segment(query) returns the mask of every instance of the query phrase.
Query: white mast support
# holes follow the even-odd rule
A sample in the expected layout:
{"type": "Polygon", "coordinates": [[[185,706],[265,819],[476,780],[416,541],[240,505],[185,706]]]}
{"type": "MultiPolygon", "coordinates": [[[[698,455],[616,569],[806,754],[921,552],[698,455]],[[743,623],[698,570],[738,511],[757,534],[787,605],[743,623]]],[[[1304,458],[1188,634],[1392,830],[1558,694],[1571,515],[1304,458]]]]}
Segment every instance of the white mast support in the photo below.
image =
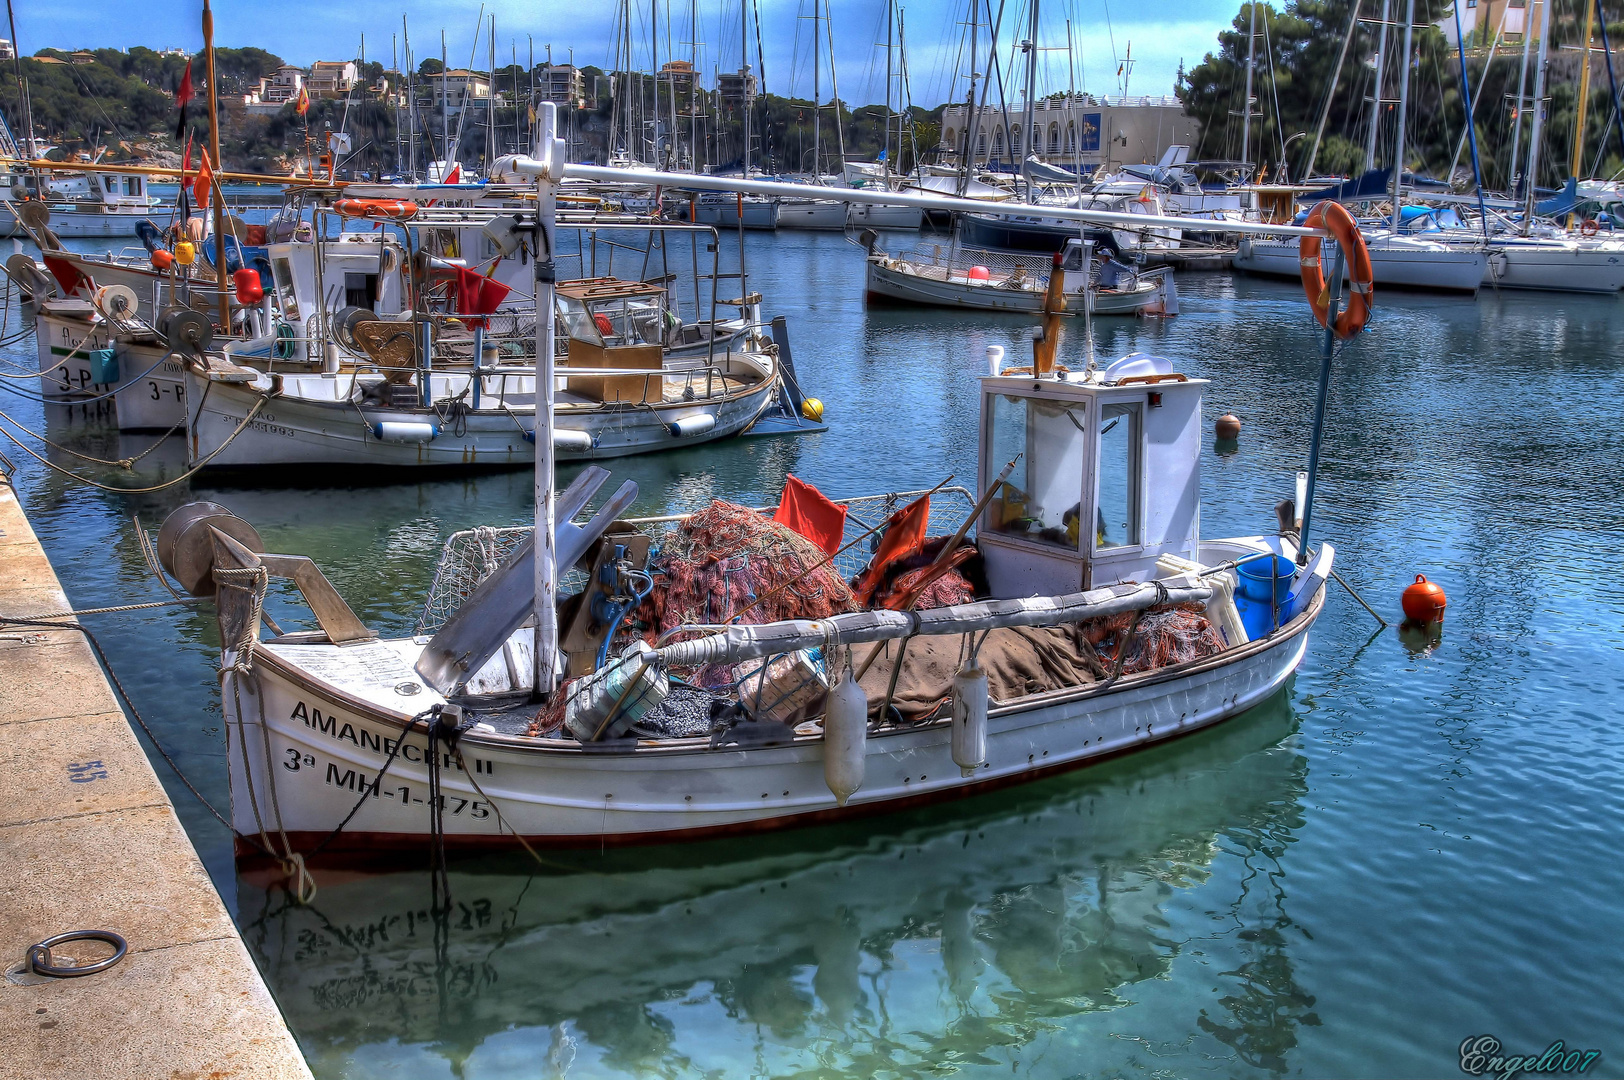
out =
{"type": "Polygon", "coordinates": [[[1414,0],[1406,0],[1406,22],[1404,30],[1398,117],[1396,126],[1395,151],[1392,185],[1392,208],[1391,229],[1395,235],[1399,232],[1401,208],[1400,198],[1406,133],[1407,100],[1414,19],[1414,0]]]}
{"type": "Polygon", "coordinates": [[[535,259],[536,355],[535,378],[535,611],[534,686],[537,696],[550,695],[557,683],[558,632],[556,608],[557,576],[555,549],[553,414],[554,403],[555,297],[555,198],[567,149],[557,137],[557,103],[541,102],[535,159],[516,158],[512,166],[518,173],[535,176],[538,217],[535,259]]]}
{"type": "Polygon", "coordinates": [[[1370,170],[1376,168],[1376,153],[1381,113],[1383,81],[1387,46],[1388,31],[1390,23],[1390,0],[1382,0],[1381,18],[1373,86],[1371,123],[1367,141],[1367,151],[1365,169],[1370,170]]]}
{"type": "Polygon", "coordinates": [[[1243,98],[1243,140],[1241,160],[1244,165],[1250,166],[1249,145],[1255,61],[1256,17],[1256,0],[1249,2],[1250,23],[1245,90],[1243,98]]]}
{"type": "MultiPolygon", "coordinates": [[[[668,187],[679,190],[719,191],[854,203],[903,206],[1005,217],[1028,216],[1033,209],[1030,203],[993,203],[945,196],[870,189],[853,189],[716,176],[637,169],[616,169],[570,162],[562,167],[563,177],[609,183],[668,187]]],[[[1062,220],[1089,222],[1138,232],[1162,228],[1190,228],[1195,218],[1136,214],[1091,209],[1043,206],[1042,215],[1062,220]]],[[[1329,231],[1304,227],[1199,218],[1201,231],[1244,235],[1290,237],[1314,236],[1329,237],[1329,231]]],[[[523,158],[514,165],[521,173],[528,170],[523,158]]]]}
{"type": "Polygon", "coordinates": [[[1528,166],[1525,178],[1526,191],[1524,216],[1520,234],[1529,235],[1537,200],[1537,170],[1543,133],[1544,103],[1546,84],[1550,11],[1550,1],[1546,0],[1541,5],[1540,41],[1532,105],[1534,110],[1529,145],[1528,166]]]}
{"type": "MultiPolygon", "coordinates": [[[[1523,46],[1513,129],[1513,143],[1508,168],[1510,180],[1508,192],[1512,198],[1516,197],[1518,174],[1520,167],[1520,140],[1523,116],[1527,102],[1527,81],[1531,42],[1533,13],[1531,9],[1525,9],[1523,16],[1523,46]]],[[[1534,0],[1535,5],[1542,0],[1534,0]]]]}

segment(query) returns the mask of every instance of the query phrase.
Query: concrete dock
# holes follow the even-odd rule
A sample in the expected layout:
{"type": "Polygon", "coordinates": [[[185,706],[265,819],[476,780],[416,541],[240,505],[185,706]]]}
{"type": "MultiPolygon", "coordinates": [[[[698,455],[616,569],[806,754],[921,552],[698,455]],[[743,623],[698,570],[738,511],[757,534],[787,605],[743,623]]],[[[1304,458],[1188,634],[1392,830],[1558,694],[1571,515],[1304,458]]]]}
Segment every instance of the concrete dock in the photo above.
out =
{"type": "MultiPolygon", "coordinates": [[[[125,1078],[147,1080],[190,1078],[310,1078],[309,1068],[82,634],[68,630],[38,630],[6,623],[3,617],[66,610],[70,605],[9,484],[0,479],[0,870],[0,1078],[125,1078]],[[55,934],[82,929],[110,929],[127,939],[129,952],[121,963],[99,974],[63,979],[26,974],[21,966],[29,946],[55,934]]],[[[54,955],[89,962],[112,952],[106,945],[77,942],[59,947],[54,955]]]]}

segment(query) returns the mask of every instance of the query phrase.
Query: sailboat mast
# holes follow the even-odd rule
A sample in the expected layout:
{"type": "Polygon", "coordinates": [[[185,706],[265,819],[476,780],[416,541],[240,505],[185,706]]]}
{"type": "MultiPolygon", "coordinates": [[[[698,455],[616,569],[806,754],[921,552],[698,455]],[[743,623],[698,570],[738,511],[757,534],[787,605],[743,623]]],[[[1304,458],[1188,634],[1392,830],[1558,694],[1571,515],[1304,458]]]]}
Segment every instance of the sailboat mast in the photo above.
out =
{"type": "MultiPolygon", "coordinates": [[[[1034,126],[1037,19],[1037,2],[1033,0],[1028,37],[1022,46],[1027,55],[1027,65],[1025,94],[1026,98],[1022,123],[1025,130],[1022,145],[1027,146],[1027,157],[1039,157],[1043,148],[1041,140],[1034,126]]],[[[1031,185],[1028,179],[1027,198],[1031,202],[1031,185]]]]}
{"type": "MultiPolygon", "coordinates": [[[[885,105],[885,128],[882,143],[882,174],[886,187],[889,188],[890,168],[891,100],[893,77],[893,63],[895,8],[894,0],[887,0],[886,86],[885,105]]],[[[974,82],[974,62],[972,57],[972,103],[974,82]]],[[[973,153],[974,145],[972,140],[971,147],[973,153]]]]}
{"type": "Polygon", "coordinates": [[[1549,0],[1542,3],[1538,60],[1536,66],[1533,102],[1534,112],[1531,131],[1527,171],[1525,177],[1525,212],[1521,227],[1521,234],[1527,236],[1530,231],[1536,203],[1537,171],[1543,127],[1550,12],[1549,0]]]}
{"type": "Polygon", "coordinates": [[[844,177],[846,161],[844,144],[843,121],[841,113],[841,101],[838,89],[838,79],[832,35],[832,19],[825,19],[825,35],[830,57],[831,75],[831,90],[837,138],[837,147],[841,168],[841,176],[844,177]]]}
{"type": "MultiPolygon", "coordinates": [[[[224,171],[224,166],[221,160],[218,109],[219,92],[216,74],[215,52],[213,40],[213,19],[208,0],[203,1],[202,26],[206,55],[209,129],[213,168],[224,171]]],[[[221,333],[229,333],[231,329],[229,310],[228,286],[223,207],[223,200],[218,192],[210,192],[213,209],[213,222],[218,310],[221,333]]]]}
{"type": "Polygon", "coordinates": [[[821,175],[820,166],[821,70],[820,14],[821,0],[813,0],[814,8],[813,20],[814,24],[813,42],[814,46],[814,152],[812,173],[815,180],[821,175]]]}
{"type": "Polygon", "coordinates": [[[1414,17],[1414,0],[1406,0],[1406,21],[1404,30],[1398,117],[1396,128],[1394,165],[1391,191],[1392,205],[1392,230],[1395,235],[1399,230],[1401,209],[1400,196],[1405,146],[1407,103],[1414,17]]]}
{"type": "Polygon", "coordinates": [[[442,126],[442,139],[444,146],[443,164],[440,179],[443,182],[451,167],[452,151],[448,111],[449,100],[448,77],[448,53],[445,32],[442,28],[442,58],[441,103],[440,107],[442,126]]]}
{"type": "MultiPolygon", "coordinates": [[[[1508,169],[1510,178],[1509,193],[1515,197],[1519,184],[1519,172],[1521,167],[1520,144],[1523,116],[1526,104],[1528,69],[1532,39],[1532,26],[1533,14],[1531,10],[1524,9],[1523,48],[1516,107],[1514,111],[1513,140],[1508,169]]],[[[1541,4],[1544,0],[1534,0],[1535,5],[1541,4]]]]}
{"type": "Polygon", "coordinates": [[[1256,18],[1256,0],[1252,0],[1249,4],[1250,23],[1245,90],[1243,101],[1243,139],[1241,157],[1241,162],[1247,169],[1247,175],[1250,179],[1250,133],[1255,62],[1256,18]]]}
{"type": "Polygon", "coordinates": [[[1594,32],[1595,4],[1587,0],[1585,26],[1581,47],[1582,51],[1575,126],[1570,172],[1571,177],[1580,178],[1583,166],[1583,154],[1585,143],[1585,127],[1590,81],[1591,40],[1594,32]]]}
{"type": "Polygon", "coordinates": [[[496,93],[495,42],[494,23],[495,17],[493,12],[489,26],[488,49],[490,80],[487,97],[487,142],[485,172],[489,176],[490,168],[496,157],[495,108],[496,93]]]}
{"type": "Polygon", "coordinates": [[[1390,0],[1382,0],[1382,11],[1372,97],[1372,109],[1370,127],[1368,135],[1365,168],[1368,170],[1376,167],[1376,152],[1382,104],[1382,92],[1390,17],[1390,0]]]}

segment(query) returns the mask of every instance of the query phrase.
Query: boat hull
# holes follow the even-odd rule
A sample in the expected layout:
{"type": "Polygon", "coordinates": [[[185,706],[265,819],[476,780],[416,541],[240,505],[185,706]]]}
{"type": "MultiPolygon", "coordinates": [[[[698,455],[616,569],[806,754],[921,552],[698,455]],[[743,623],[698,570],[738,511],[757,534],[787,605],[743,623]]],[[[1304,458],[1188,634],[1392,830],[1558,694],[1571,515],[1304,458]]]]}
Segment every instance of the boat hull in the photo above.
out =
{"type": "Polygon", "coordinates": [[[890,206],[875,204],[852,204],[848,211],[849,226],[854,229],[869,228],[884,230],[918,231],[924,222],[924,211],[921,207],[890,206]]]}
{"type": "MultiPolygon", "coordinates": [[[[705,738],[637,750],[469,731],[461,740],[462,763],[442,757],[445,843],[452,848],[506,847],[515,831],[534,845],[650,843],[793,827],[956,798],[1078,767],[1217,724],[1262,702],[1284,685],[1298,666],[1325,596],[1322,588],[1302,615],[1267,638],[1213,658],[1125,678],[1107,689],[1058,692],[992,708],[985,765],[966,778],[952,759],[950,724],[937,722],[869,737],[863,787],[840,808],[825,784],[822,740],[814,735],[777,747],[710,749],[705,738]]],[[[396,749],[406,723],[437,698],[421,686],[410,662],[422,645],[404,641],[353,646],[265,644],[256,655],[253,676],[228,673],[226,695],[234,827],[249,836],[282,828],[295,848],[309,850],[354,810],[350,824],[323,849],[332,853],[421,848],[430,828],[425,737],[415,728],[396,749]],[[251,677],[258,685],[235,694],[230,681],[251,677]],[[273,785],[280,820],[266,820],[273,785]],[[234,712],[237,700],[257,703],[245,715],[234,712]]]]}
{"type": "MultiPolygon", "coordinates": [[[[1488,257],[1483,251],[1449,248],[1442,245],[1388,246],[1377,240],[1367,244],[1372,266],[1374,283],[1379,287],[1467,293],[1475,293],[1485,279],[1488,257]]],[[[1234,267],[1248,272],[1297,280],[1302,275],[1297,242],[1249,238],[1243,240],[1233,259],[1234,267]]]]}
{"type": "Polygon", "coordinates": [[[1512,244],[1491,249],[1482,285],[1489,287],[1584,293],[1612,293],[1624,288],[1624,249],[1586,248],[1575,245],[1512,244]]]}
{"type": "MultiPolygon", "coordinates": [[[[300,393],[275,396],[244,426],[244,421],[263,394],[251,385],[210,380],[205,374],[187,373],[189,463],[233,468],[337,464],[368,467],[491,468],[531,466],[535,459],[533,395],[506,394],[507,409],[487,407],[465,413],[460,422],[445,422],[429,410],[357,406],[348,399],[349,375],[284,375],[284,386],[297,383],[300,393]],[[375,436],[379,424],[436,425],[442,433],[423,441],[393,441],[375,436]],[[317,399],[323,384],[328,387],[328,400],[317,399]]],[[[775,376],[748,390],[723,397],[649,406],[627,404],[577,408],[564,403],[555,410],[555,428],[565,436],[583,432],[592,442],[586,450],[563,441],[555,442],[555,458],[561,461],[594,460],[667,450],[724,439],[745,430],[776,400],[780,384],[775,376]],[[667,425],[699,413],[714,416],[714,425],[699,434],[674,436],[667,425]]]]}
{"type": "Polygon", "coordinates": [[[847,223],[847,204],[829,201],[805,199],[783,199],[778,202],[777,227],[787,229],[843,231],[847,223]]]}
{"type": "MultiPolygon", "coordinates": [[[[955,275],[945,278],[914,273],[874,258],[867,261],[867,297],[893,302],[989,311],[1004,311],[1034,314],[1042,311],[1044,296],[1043,291],[965,280],[955,275]]],[[[1098,291],[1093,294],[1092,315],[1131,315],[1139,313],[1157,301],[1161,291],[1155,283],[1146,281],[1133,290],[1098,291]]],[[[1080,299],[1076,293],[1068,296],[1068,305],[1080,307],[1080,299]]]]}

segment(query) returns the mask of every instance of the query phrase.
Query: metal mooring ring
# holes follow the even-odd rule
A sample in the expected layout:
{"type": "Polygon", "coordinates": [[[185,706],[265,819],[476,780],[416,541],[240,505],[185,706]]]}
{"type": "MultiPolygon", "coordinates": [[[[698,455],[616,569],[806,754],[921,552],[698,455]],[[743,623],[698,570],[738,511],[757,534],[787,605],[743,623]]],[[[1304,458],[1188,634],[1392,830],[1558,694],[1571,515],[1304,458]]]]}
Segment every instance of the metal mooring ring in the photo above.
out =
{"type": "Polygon", "coordinates": [[[29,948],[26,962],[29,970],[40,975],[64,978],[89,975],[107,970],[124,958],[128,948],[126,940],[115,932],[104,930],[78,930],[55,935],[29,948]],[[114,947],[114,954],[104,959],[80,966],[62,966],[52,963],[51,948],[69,941],[92,940],[104,942],[114,947]]]}

